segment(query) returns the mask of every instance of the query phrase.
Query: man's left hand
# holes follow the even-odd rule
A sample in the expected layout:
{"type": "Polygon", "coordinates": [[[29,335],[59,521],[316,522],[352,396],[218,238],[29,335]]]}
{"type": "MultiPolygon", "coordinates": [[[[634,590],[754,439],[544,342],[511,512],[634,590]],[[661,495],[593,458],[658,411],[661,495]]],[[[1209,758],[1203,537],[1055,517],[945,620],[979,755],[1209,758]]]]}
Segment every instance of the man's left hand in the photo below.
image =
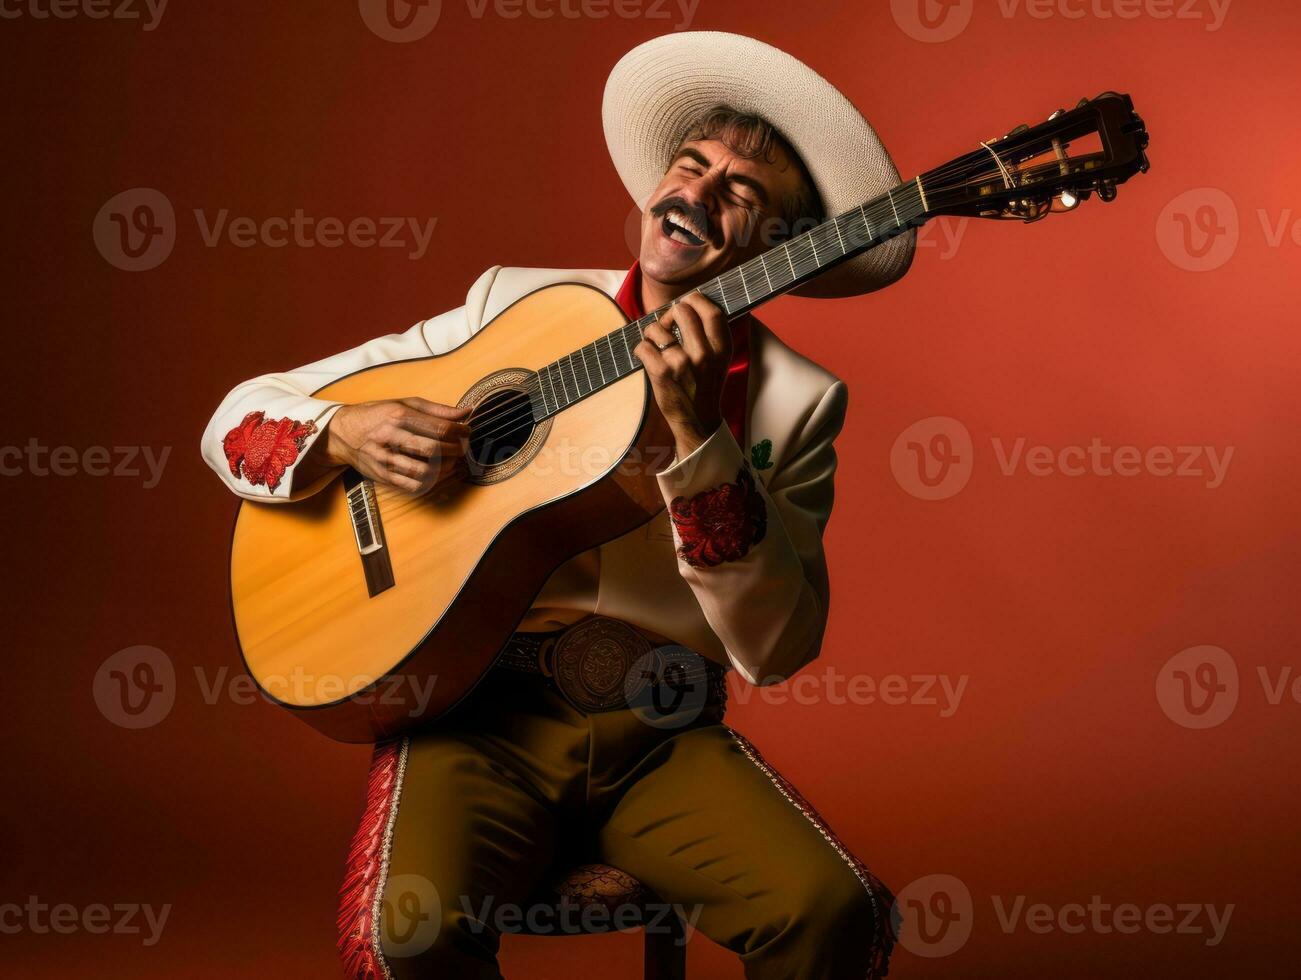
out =
{"type": "Polygon", "coordinates": [[[696,291],[683,296],[644,331],[644,338],[633,351],[645,367],[658,405],[673,433],[677,458],[682,459],[704,442],[722,422],[721,396],[732,354],[731,332],[723,311],[706,297],[696,291]],[[682,343],[677,343],[672,328],[676,324],[682,343]],[[658,345],[670,344],[661,351],[658,345]]]}

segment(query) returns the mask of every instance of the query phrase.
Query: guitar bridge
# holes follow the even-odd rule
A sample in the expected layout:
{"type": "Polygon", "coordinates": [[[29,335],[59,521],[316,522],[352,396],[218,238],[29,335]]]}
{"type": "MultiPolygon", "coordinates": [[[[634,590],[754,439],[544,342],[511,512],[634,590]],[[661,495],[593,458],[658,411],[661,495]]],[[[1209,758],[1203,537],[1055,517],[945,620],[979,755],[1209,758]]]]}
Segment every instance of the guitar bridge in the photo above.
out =
{"type": "Polygon", "coordinates": [[[372,481],[366,479],[354,470],[348,470],[344,477],[344,482],[352,528],[370,596],[378,595],[395,584],[391,563],[385,543],[382,524],[372,481]]]}

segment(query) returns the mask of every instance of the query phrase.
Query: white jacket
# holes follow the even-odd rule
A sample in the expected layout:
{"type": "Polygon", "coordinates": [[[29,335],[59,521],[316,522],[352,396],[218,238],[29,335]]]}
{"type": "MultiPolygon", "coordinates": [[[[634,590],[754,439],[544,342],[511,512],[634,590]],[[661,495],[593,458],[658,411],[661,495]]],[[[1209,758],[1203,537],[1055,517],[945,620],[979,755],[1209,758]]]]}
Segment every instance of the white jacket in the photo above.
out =
{"type": "MultiPolygon", "coordinates": [[[[725,421],[699,448],[658,475],[666,506],[680,496],[690,499],[737,480],[740,467],[748,467],[766,510],[766,531],[738,559],[710,565],[683,560],[682,541],[667,509],[643,527],[567,561],[550,577],[519,629],[542,630],[566,626],[593,612],[614,617],[655,632],[738,670],[751,683],[768,683],[787,677],[817,656],[826,624],[829,590],[821,537],[832,508],[836,454],[832,443],[845,421],[847,386],[825,369],[786,346],[763,325],[754,320],[749,340],[750,360],[744,451],[725,421]]],[[[471,287],[464,306],[413,325],[404,333],[389,335],[289,372],[263,375],[236,386],[219,405],[203,436],[203,457],[237,496],[256,501],[293,501],[316,491],[322,485],[297,487],[292,462],[274,489],[235,473],[223,447],[224,438],[255,412],[267,419],[315,423],[315,430],[300,441],[299,460],[320,435],[339,404],[312,398],[312,394],[343,376],[380,363],[443,353],[461,344],[517,299],[540,287],[558,282],[582,282],[615,297],[626,271],[489,268],[471,287]]]]}

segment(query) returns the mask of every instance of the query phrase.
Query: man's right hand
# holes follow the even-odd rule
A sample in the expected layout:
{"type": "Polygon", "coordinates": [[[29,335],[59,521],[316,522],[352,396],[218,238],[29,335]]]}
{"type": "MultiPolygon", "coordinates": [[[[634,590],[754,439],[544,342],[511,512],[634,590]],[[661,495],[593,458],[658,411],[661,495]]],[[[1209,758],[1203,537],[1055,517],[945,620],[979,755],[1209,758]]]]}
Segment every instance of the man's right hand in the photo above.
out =
{"type": "Polygon", "coordinates": [[[448,406],[417,397],[392,401],[377,401],[341,407],[329,421],[323,442],[328,466],[350,466],[367,478],[409,494],[422,494],[450,478],[464,474],[470,429],[467,420],[472,408],[448,406]]]}

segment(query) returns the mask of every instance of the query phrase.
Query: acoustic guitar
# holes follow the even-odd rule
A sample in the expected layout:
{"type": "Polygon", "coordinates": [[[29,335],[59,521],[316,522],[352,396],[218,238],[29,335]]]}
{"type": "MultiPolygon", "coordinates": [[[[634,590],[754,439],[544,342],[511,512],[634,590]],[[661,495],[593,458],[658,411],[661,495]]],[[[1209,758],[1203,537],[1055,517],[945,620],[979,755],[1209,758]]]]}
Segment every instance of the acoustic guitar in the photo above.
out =
{"type": "MultiPolygon", "coordinates": [[[[665,506],[653,473],[671,461],[672,439],[632,350],[660,310],[630,324],[608,296],[582,284],[559,284],[537,290],[517,301],[459,347],[442,354],[376,366],[336,380],[314,396],[347,404],[417,395],[437,402],[472,406],[466,476],[423,496],[406,495],[344,470],[317,494],[291,505],[242,502],[231,546],[231,597],[236,630],[246,668],[266,695],[324,733],[342,741],[373,741],[434,721],[462,699],[485,674],[553,571],[566,560],[643,525],[665,506]],[[556,448],[578,446],[586,466],[556,465],[556,448]]],[[[1120,183],[1148,168],[1146,130],[1127,95],[1106,93],[1033,127],[1021,126],[808,231],[698,287],[732,319],[810,280],[831,267],[942,215],[1034,220],[1075,207],[1092,196],[1111,202],[1120,183]]]]}

